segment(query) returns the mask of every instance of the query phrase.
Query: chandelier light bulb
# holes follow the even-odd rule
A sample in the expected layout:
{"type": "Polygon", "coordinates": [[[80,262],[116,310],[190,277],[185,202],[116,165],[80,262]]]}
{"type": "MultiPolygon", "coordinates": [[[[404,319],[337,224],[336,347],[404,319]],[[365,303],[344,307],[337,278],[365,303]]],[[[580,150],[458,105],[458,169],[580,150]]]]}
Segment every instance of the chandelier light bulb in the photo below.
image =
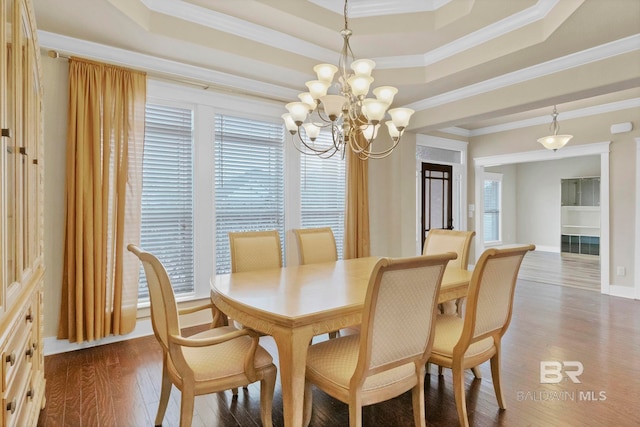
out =
{"type": "Polygon", "coordinates": [[[339,95],[326,95],[322,97],[321,96],[320,100],[326,114],[332,122],[334,121],[342,115],[343,107],[347,101],[346,97],[339,95]]]}
{"type": "Polygon", "coordinates": [[[329,82],[318,80],[307,81],[306,84],[313,99],[316,100],[326,95],[330,84],[329,82]]]}
{"type": "Polygon", "coordinates": [[[362,105],[362,112],[369,122],[375,124],[379,122],[383,119],[388,106],[388,104],[379,100],[375,99],[368,98],[363,100],[362,105]]]}
{"type": "Polygon", "coordinates": [[[310,93],[309,92],[299,93],[298,97],[301,101],[302,102],[308,105],[308,109],[310,113],[311,112],[316,108],[317,104],[310,93]]]}
{"type": "Polygon", "coordinates": [[[339,68],[331,64],[317,64],[313,69],[314,72],[316,72],[318,80],[326,82],[331,83],[333,79],[335,74],[339,68]]]}
{"type": "Polygon", "coordinates": [[[382,86],[373,90],[373,94],[375,95],[377,99],[390,105],[392,104],[394,96],[398,92],[397,88],[390,86],[382,86]]]}
{"type": "Polygon", "coordinates": [[[320,127],[313,123],[308,122],[302,125],[304,129],[307,136],[311,141],[315,141],[319,134],[321,129],[320,127]]]}
{"type": "Polygon", "coordinates": [[[285,108],[289,111],[289,112],[294,123],[298,126],[302,125],[307,116],[308,112],[308,108],[306,103],[301,102],[293,102],[286,104],[285,108]]]}
{"type": "Polygon", "coordinates": [[[372,72],[376,65],[374,61],[367,59],[360,59],[352,62],[351,67],[354,72],[356,76],[370,76],[372,72]]]}
{"type": "Polygon", "coordinates": [[[414,110],[407,108],[396,108],[388,111],[395,126],[401,132],[408,124],[411,116],[414,112],[414,110]]]}
{"type": "Polygon", "coordinates": [[[350,77],[347,81],[349,85],[354,96],[358,97],[362,96],[362,97],[366,96],[369,90],[370,84],[373,82],[374,78],[369,76],[361,76],[358,75],[350,77]]]}
{"type": "Polygon", "coordinates": [[[287,129],[290,133],[291,135],[295,135],[297,132],[298,127],[297,126],[292,118],[290,113],[286,113],[281,116],[285,123],[285,125],[287,129]]]}

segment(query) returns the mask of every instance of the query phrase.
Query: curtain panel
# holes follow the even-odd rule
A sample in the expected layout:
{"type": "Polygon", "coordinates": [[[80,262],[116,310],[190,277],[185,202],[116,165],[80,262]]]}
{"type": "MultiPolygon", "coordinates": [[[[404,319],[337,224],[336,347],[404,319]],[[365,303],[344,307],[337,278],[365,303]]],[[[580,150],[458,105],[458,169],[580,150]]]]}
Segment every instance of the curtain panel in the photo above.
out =
{"type": "MultiPolygon", "coordinates": [[[[346,147],[346,161],[347,159],[345,202],[346,206],[345,211],[345,229],[343,255],[343,259],[350,259],[370,256],[369,204],[368,191],[368,160],[361,160],[358,155],[346,147]]],[[[364,138],[360,132],[356,138],[364,138]]],[[[366,141],[359,141],[361,145],[365,145],[366,141]]]]}
{"type": "Polygon", "coordinates": [[[127,334],[133,330],[136,322],[139,266],[136,257],[124,255],[128,243],[139,244],[142,179],[142,164],[146,92],[146,77],[145,73],[71,57],[69,64],[69,102],[67,139],[65,240],[61,306],[58,338],[76,342],[92,341],[111,335],[127,334]]]}

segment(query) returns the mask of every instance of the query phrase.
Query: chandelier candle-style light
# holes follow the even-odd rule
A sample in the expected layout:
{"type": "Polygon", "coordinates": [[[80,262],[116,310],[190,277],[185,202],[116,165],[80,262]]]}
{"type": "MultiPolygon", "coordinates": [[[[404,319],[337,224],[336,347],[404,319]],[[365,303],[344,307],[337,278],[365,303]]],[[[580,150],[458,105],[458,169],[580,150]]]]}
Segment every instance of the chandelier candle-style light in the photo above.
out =
{"type": "Polygon", "coordinates": [[[309,91],[299,94],[300,101],[288,103],[285,108],[289,111],[282,115],[286,126],[292,137],[295,147],[302,153],[327,158],[339,153],[344,157],[346,149],[350,149],[362,159],[383,158],[389,155],[397,145],[414,111],[407,108],[389,108],[397,91],[395,87],[383,86],[373,89],[374,98],[367,98],[370,86],[374,80],[371,75],[376,63],[368,59],[355,59],[349,43],[352,32],[348,27],[347,10],[347,1],[344,2],[344,28],[340,33],[343,39],[343,46],[338,66],[330,64],[318,64],[313,69],[317,75],[317,79],[305,83],[309,91]],[[373,143],[383,120],[393,143],[390,147],[380,151],[373,151],[373,143]],[[328,147],[319,147],[314,144],[322,128],[330,128],[333,145],[328,147]],[[338,73],[337,82],[333,82],[336,73],[338,73]],[[391,119],[384,121],[387,113],[391,119]]]}
{"type": "Polygon", "coordinates": [[[540,143],[546,148],[550,150],[556,151],[566,145],[573,136],[574,135],[558,135],[559,130],[560,128],[557,119],[558,115],[557,110],[555,104],[552,115],[552,122],[550,126],[550,130],[552,131],[552,135],[543,137],[536,140],[540,143]]]}

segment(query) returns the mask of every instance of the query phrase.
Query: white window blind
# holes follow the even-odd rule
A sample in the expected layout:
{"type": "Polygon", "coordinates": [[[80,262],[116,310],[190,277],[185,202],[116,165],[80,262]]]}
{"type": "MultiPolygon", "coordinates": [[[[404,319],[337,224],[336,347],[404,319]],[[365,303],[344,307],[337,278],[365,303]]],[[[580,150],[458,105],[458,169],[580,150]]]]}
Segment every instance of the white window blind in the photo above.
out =
{"type": "Polygon", "coordinates": [[[483,220],[484,226],[484,242],[496,242],[500,240],[500,228],[501,180],[487,179],[484,182],[484,216],[483,220]]]}
{"type": "Polygon", "coordinates": [[[216,114],[215,125],[214,160],[215,166],[216,262],[216,274],[230,273],[230,263],[228,231],[255,231],[275,229],[279,230],[282,246],[284,242],[285,229],[284,158],[284,129],[281,123],[272,123],[216,114]]]}
{"type": "MultiPolygon", "coordinates": [[[[338,258],[342,258],[344,235],[345,183],[345,161],[339,153],[325,160],[316,156],[301,155],[300,177],[301,197],[301,228],[331,227],[336,241],[338,258]]],[[[333,145],[331,134],[322,132],[315,142],[315,146],[319,148],[327,148],[333,145]]]]}
{"type": "MultiPolygon", "coordinates": [[[[194,220],[193,195],[193,115],[190,109],[147,104],[146,109],[143,163],[143,180],[141,222],[141,247],[157,256],[162,262],[167,270],[176,294],[194,292],[194,246],[193,242],[194,220]]],[[[144,273],[141,268],[140,276],[139,295],[140,299],[148,299],[148,290],[144,273]]]]}

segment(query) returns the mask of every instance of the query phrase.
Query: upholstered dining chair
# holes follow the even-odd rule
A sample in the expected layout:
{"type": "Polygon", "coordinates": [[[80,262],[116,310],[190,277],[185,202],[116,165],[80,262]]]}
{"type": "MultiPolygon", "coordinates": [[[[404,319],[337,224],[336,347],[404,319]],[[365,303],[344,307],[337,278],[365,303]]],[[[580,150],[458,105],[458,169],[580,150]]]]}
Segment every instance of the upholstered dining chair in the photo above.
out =
{"type": "Polygon", "coordinates": [[[321,228],[305,228],[293,230],[298,244],[300,263],[301,265],[309,264],[336,261],[338,257],[335,238],[331,227],[323,227],[321,228]]]}
{"type": "Polygon", "coordinates": [[[475,235],[475,231],[463,231],[443,229],[430,229],[427,235],[423,249],[423,255],[427,255],[448,252],[455,252],[459,257],[449,263],[449,267],[457,267],[466,270],[468,269],[468,263],[471,241],[475,235]]]}
{"type": "Polygon", "coordinates": [[[265,269],[278,268],[282,267],[282,256],[279,232],[276,230],[268,230],[266,231],[254,231],[232,232],[228,232],[230,246],[231,270],[233,273],[238,272],[251,271],[265,269]]]}
{"type": "Polygon", "coordinates": [[[439,255],[379,260],[370,276],[363,309],[360,333],[336,338],[309,346],[307,356],[304,407],[304,426],[308,425],[311,418],[313,384],[335,398],[349,405],[349,426],[358,427],[362,425],[362,407],[391,399],[411,389],[414,417],[416,426],[425,426],[424,380],[425,374],[425,365],[431,350],[437,298],[446,264],[455,257],[454,252],[439,255]],[[399,317],[405,318],[406,324],[390,321],[399,317]]]}
{"type": "MultiPolygon", "coordinates": [[[[457,259],[449,263],[448,267],[460,268],[466,270],[468,269],[468,262],[470,249],[472,240],[475,235],[475,231],[463,231],[443,229],[430,229],[427,235],[423,249],[423,255],[442,253],[450,251],[454,252],[458,255],[457,259]]],[[[455,301],[449,301],[442,304],[442,311],[446,313],[456,313],[461,314],[461,308],[465,298],[461,298],[455,301]]]]}
{"type": "Polygon", "coordinates": [[[264,426],[272,426],[272,405],[277,369],[273,363],[271,355],[259,344],[259,338],[255,331],[248,329],[239,330],[230,326],[226,326],[214,328],[220,314],[216,307],[211,303],[181,311],[177,309],[175,298],[168,273],[158,258],[131,243],[127,249],[137,256],[143,265],[149,289],[151,317],[154,333],[163,350],[162,380],[158,410],[154,425],[161,425],[167,408],[172,384],[181,391],[180,426],[190,426],[193,415],[195,396],[232,389],[235,396],[238,387],[244,386],[260,380],[260,393],[261,419],[264,426]],[[211,329],[186,337],[181,334],[179,315],[193,312],[201,309],[212,309],[214,315],[211,329]]]}
{"type": "Polygon", "coordinates": [[[512,313],[512,307],[516,281],[522,260],[527,252],[535,249],[534,245],[515,245],[509,247],[491,248],[484,251],[475,266],[469,287],[465,312],[462,318],[456,315],[446,314],[438,315],[435,322],[435,336],[432,351],[427,362],[452,369],[454,395],[460,424],[465,427],[469,425],[466,407],[464,384],[464,369],[476,367],[489,359],[494,389],[499,408],[506,409],[501,387],[500,374],[501,340],[509,325],[512,313]]]}

